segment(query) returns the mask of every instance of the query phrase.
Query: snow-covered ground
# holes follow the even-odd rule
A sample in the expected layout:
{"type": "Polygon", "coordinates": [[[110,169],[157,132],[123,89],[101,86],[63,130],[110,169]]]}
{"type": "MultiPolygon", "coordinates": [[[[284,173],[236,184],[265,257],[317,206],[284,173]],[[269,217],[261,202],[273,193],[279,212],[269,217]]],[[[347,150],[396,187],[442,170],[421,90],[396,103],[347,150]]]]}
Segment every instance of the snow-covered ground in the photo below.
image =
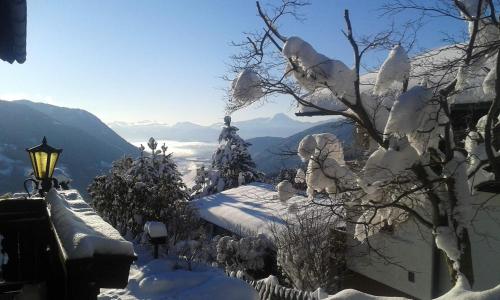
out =
{"type": "Polygon", "coordinates": [[[171,257],[163,257],[159,259],[152,259],[150,247],[143,245],[136,245],[135,250],[139,257],[138,261],[131,266],[128,286],[124,289],[102,289],[98,299],[103,300],[119,299],[126,300],[142,299],[159,300],[172,300],[176,299],[189,300],[202,300],[206,299],[231,300],[235,299],[242,300],[251,300],[258,299],[258,294],[250,285],[239,279],[226,276],[222,270],[204,265],[194,265],[192,271],[189,271],[182,262],[175,258],[171,257]]]}

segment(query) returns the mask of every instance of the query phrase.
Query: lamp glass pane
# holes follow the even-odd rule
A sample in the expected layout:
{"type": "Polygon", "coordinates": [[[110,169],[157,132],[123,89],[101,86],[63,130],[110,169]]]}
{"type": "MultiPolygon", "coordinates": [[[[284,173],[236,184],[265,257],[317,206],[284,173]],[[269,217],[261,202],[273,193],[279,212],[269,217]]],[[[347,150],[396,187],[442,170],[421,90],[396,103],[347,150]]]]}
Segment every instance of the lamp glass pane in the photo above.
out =
{"type": "Polygon", "coordinates": [[[53,174],[58,157],[59,154],[57,152],[53,152],[52,154],[51,152],[50,160],[49,173],[48,177],[50,178],[54,175],[53,174]]]}
{"type": "Polygon", "coordinates": [[[38,168],[37,170],[35,156],[33,152],[29,152],[31,162],[35,177],[37,178],[39,177],[38,172],[38,168]]]}
{"type": "Polygon", "coordinates": [[[46,152],[35,152],[35,156],[37,167],[38,179],[41,179],[46,178],[47,162],[48,156],[46,152]]]}

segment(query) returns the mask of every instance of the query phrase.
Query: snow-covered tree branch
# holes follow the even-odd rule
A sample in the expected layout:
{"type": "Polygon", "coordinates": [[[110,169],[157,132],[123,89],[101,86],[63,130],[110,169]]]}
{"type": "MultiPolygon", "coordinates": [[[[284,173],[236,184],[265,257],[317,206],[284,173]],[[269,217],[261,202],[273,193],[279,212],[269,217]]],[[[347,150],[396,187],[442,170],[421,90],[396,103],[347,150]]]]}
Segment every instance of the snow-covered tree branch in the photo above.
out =
{"type": "Polygon", "coordinates": [[[405,45],[402,33],[393,28],[370,39],[355,36],[349,12],[344,13],[346,46],[352,48],[354,67],[350,68],[343,62],[320,53],[302,37],[282,35],[278,24],[286,11],[295,11],[298,7],[296,2],[286,1],[270,16],[257,1],[257,10],[264,27],[263,32],[246,36],[247,43],[237,44],[243,52],[233,57],[233,82],[229,93],[227,109],[231,112],[278,95],[288,95],[301,110],[321,115],[334,115],[349,119],[356,124],[358,133],[366,146],[365,153],[355,163],[344,161],[342,146],[335,136],[324,134],[306,136],[299,145],[298,154],[308,166],[301,172],[307,185],[307,192],[314,204],[332,207],[332,214],[355,226],[355,237],[362,241],[389,226],[397,226],[411,219],[432,230],[436,245],[448,257],[452,281],[474,283],[469,232],[471,226],[472,204],[471,196],[481,188],[480,184],[497,187],[500,179],[498,152],[500,80],[498,74],[498,49],[500,45],[500,30],[494,3],[490,0],[471,0],[437,1],[429,6],[410,0],[395,0],[382,6],[382,11],[388,15],[408,10],[418,11],[423,19],[427,16],[451,18],[464,22],[468,30],[467,38],[438,49],[428,49],[417,55],[410,55],[407,50],[413,43],[405,45]],[[455,107],[477,103],[490,105],[489,111],[466,126],[457,126],[463,116],[456,113],[455,107]],[[376,73],[362,74],[363,59],[369,50],[390,48],[392,49],[376,73]],[[360,49],[360,40],[365,46],[360,49]]]}

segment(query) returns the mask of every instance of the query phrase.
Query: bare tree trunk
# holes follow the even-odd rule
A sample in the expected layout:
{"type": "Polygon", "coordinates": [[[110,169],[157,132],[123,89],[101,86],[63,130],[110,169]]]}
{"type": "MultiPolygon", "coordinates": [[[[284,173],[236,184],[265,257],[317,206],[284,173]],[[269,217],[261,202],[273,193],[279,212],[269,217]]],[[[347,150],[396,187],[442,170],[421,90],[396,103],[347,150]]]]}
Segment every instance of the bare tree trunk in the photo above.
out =
{"type": "MultiPolygon", "coordinates": [[[[464,228],[459,235],[458,240],[459,249],[461,249],[461,255],[459,259],[460,263],[459,270],[467,279],[471,287],[473,286],[474,282],[473,262],[471,244],[468,232],[468,230],[464,228]]],[[[456,282],[456,276],[454,276],[453,282],[456,282]]]]}

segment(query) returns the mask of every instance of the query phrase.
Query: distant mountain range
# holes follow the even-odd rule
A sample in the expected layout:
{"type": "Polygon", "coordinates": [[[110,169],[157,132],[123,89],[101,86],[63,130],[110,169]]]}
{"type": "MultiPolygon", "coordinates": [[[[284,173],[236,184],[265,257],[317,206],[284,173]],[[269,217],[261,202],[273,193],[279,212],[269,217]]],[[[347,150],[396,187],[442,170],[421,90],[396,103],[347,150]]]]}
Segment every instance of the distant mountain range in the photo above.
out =
{"type": "MultiPolygon", "coordinates": [[[[87,186],[95,176],[105,173],[111,166],[112,162],[125,155],[138,156],[138,149],[127,141],[145,141],[152,136],[158,139],[167,139],[179,141],[198,141],[217,142],[221,124],[214,124],[210,126],[203,126],[188,122],[178,123],[172,126],[160,124],[140,124],[112,123],[109,127],[92,114],[84,110],[67,108],[25,100],[11,101],[0,101],[0,195],[7,192],[23,191],[23,182],[31,170],[31,165],[25,149],[40,143],[45,135],[49,144],[57,148],[64,148],[57,167],[64,170],[73,180],[72,186],[85,194],[87,186]]],[[[352,126],[339,121],[319,122],[314,123],[297,121],[283,114],[278,114],[271,118],[262,118],[232,123],[240,129],[239,134],[253,144],[249,150],[259,169],[272,176],[284,167],[295,167],[300,165],[300,159],[295,155],[285,157],[280,154],[284,151],[296,151],[299,142],[305,135],[323,132],[332,132],[348,145],[352,139],[352,126]]]]}
{"type": "Polygon", "coordinates": [[[64,148],[57,166],[61,168],[74,180],[72,186],[84,192],[93,177],[107,171],[113,161],[125,155],[138,155],[138,149],[123,139],[91,113],[83,110],[66,108],[24,100],[14,101],[0,101],[0,193],[23,191],[23,180],[31,169],[31,165],[25,149],[41,143],[42,137],[46,136],[49,144],[57,148],[64,148]]]}
{"type": "MultiPolygon", "coordinates": [[[[208,126],[204,126],[188,122],[183,122],[172,125],[153,123],[136,123],[115,122],[107,124],[117,133],[129,141],[134,142],[147,140],[151,135],[158,139],[163,139],[181,141],[193,141],[212,142],[217,141],[222,123],[218,123],[208,126]]],[[[283,137],[287,137],[293,134],[314,126],[325,123],[325,121],[319,122],[304,122],[293,119],[284,114],[280,113],[270,118],[258,118],[245,121],[241,121],[233,120],[233,125],[239,128],[239,134],[242,138],[247,139],[264,136],[283,137]]]]}
{"type": "Polygon", "coordinates": [[[356,155],[355,150],[351,147],[353,140],[353,125],[344,121],[338,120],[321,124],[310,128],[285,138],[275,137],[259,137],[246,140],[252,144],[249,148],[250,153],[259,170],[263,172],[268,176],[273,176],[278,174],[281,168],[296,168],[302,164],[300,158],[295,154],[299,144],[303,137],[310,134],[325,133],[332,133],[343,142],[344,150],[344,155],[348,158],[352,158],[356,155]]]}

